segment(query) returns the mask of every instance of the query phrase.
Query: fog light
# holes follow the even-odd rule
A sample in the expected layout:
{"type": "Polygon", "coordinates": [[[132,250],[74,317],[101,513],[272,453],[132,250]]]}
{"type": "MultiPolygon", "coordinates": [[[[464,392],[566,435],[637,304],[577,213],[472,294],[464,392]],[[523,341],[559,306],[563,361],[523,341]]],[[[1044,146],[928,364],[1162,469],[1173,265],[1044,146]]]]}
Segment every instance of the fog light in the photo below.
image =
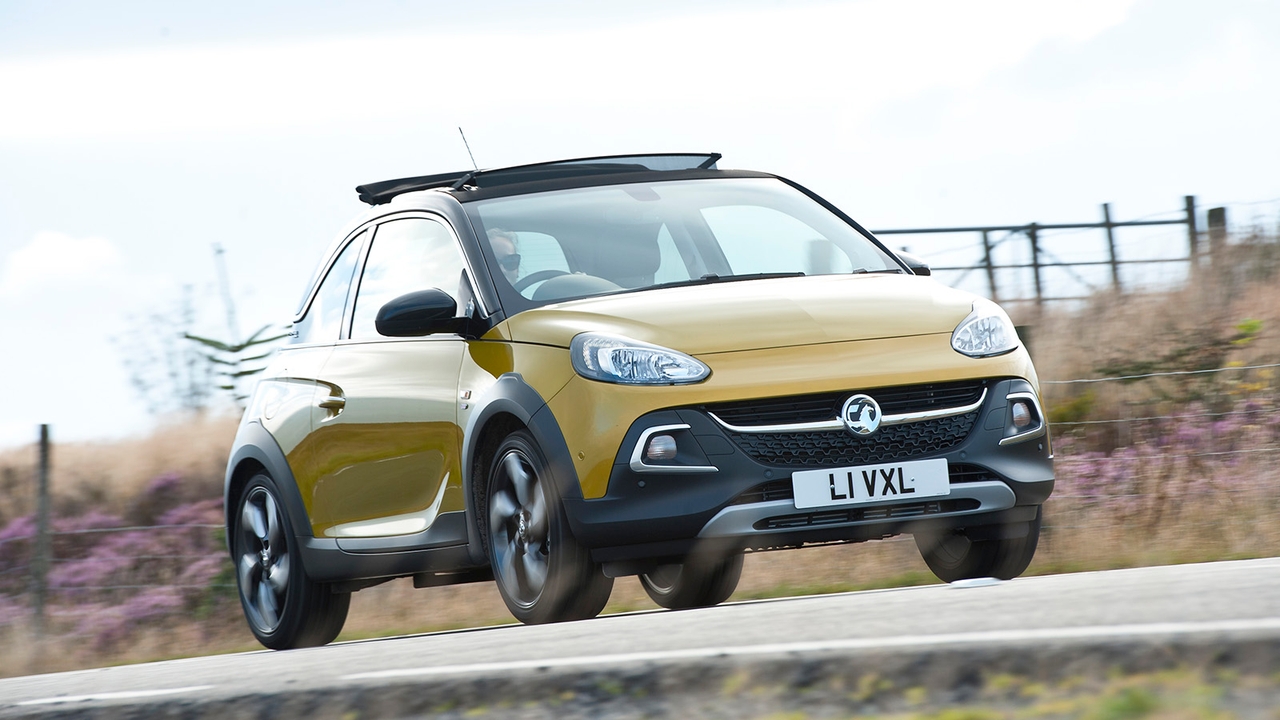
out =
{"type": "Polygon", "coordinates": [[[1015,428],[1022,429],[1026,428],[1032,424],[1032,414],[1028,401],[1019,400],[1012,403],[1012,422],[1015,428]]]}
{"type": "Polygon", "coordinates": [[[663,461],[675,459],[677,454],[677,445],[673,436],[664,434],[651,437],[647,444],[645,452],[645,459],[653,461],[663,461]]]}

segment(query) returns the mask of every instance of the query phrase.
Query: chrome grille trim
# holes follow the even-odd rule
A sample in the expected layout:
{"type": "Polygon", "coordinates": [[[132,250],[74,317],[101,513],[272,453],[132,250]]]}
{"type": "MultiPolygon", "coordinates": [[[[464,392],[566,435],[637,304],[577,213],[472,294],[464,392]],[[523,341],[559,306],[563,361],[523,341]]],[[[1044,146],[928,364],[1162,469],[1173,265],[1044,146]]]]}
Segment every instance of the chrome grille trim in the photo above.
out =
{"type": "MultiPolygon", "coordinates": [[[[785,424],[741,426],[731,424],[721,419],[714,412],[707,412],[709,416],[723,428],[731,432],[742,433],[786,433],[840,431],[845,429],[844,422],[838,418],[825,421],[785,424]]],[[[891,415],[884,415],[881,422],[881,427],[905,424],[923,421],[947,418],[970,413],[980,408],[984,402],[988,391],[985,387],[977,401],[968,405],[941,409],[891,415]]]]}

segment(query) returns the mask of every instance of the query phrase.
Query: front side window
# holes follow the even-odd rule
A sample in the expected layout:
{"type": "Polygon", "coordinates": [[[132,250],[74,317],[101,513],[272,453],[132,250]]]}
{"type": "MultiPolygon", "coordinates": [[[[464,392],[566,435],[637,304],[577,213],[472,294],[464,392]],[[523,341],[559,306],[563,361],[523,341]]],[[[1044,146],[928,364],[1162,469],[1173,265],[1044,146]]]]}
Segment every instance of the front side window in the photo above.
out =
{"type": "Polygon", "coordinates": [[[492,274],[504,303],[516,311],[556,301],[606,293],[642,290],[667,285],[769,273],[817,275],[902,270],[890,256],[848,223],[796,188],[773,178],[720,178],[623,184],[493,198],[467,203],[467,210],[476,229],[490,240],[488,249],[503,272],[492,274]]]}
{"type": "Polygon", "coordinates": [[[297,334],[294,343],[332,343],[338,340],[353,274],[362,244],[369,232],[365,231],[346,245],[325,275],[304,317],[296,323],[297,334]]]}
{"type": "Polygon", "coordinates": [[[464,261],[457,243],[449,229],[437,220],[416,217],[395,220],[384,223],[377,228],[357,291],[351,333],[351,339],[368,339],[381,337],[374,326],[377,313],[384,304],[404,294],[434,288],[442,290],[459,302],[459,313],[465,313],[465,298],[469,297],[464,261]]]}

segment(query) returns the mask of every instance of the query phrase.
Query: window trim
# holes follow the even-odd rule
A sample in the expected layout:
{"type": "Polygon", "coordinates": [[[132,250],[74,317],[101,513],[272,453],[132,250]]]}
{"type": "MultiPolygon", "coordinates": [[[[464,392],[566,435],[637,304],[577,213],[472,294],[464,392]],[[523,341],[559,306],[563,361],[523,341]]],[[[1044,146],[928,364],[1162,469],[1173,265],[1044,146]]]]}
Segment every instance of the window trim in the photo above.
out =
{"type": "MultiPolygon", "coordinates": [[[[316,273],[306,297],[300,308],[293,317],[292,321],[295,325],[306,317],[309,312],[320,287],[328,275],[337,260],[350,244],[364,232],[373,228],[375,221],[371,221],[362,224],[346,236],[341,242],[336,244],[327,261],[320,272],[316,273]]],[[[360,255],[357,259],[357,269],[365,253],[363,248],[360,255]]]]}
{"type": "Polygon", "coordinates": [[[348,285],[344,303],[343,315],[340,321],[338,336],[333,341],[297,342],[289,344],[288,348],[298,348],[327,346],[341,341],[345,337],[352,307],[355,272],[359,270],[370,243],[366,240],[361,240],[367,230],[373,229],[365,223],[343,240],[326,264],[323,273],[320,273],[309,294],[303,310],[291,322],[289,334],[291,338],[299,338],[298,324],[307,318],[319,290],[327,279],[337,261],[353,242],[360,240],[362,245],[355,258],[352,278],[348,285]]]}
{"type": "Polygon", "coordinates": [[[337,342],[341,342],[349,339],[354,316],[354,308],[360,282],[363,278],[365,264],[380,225],[376,223],[369,227],[370,232],[357,257],[351,285],[349,289],[347,301],[344,307],[344,313],[337,342]]]}

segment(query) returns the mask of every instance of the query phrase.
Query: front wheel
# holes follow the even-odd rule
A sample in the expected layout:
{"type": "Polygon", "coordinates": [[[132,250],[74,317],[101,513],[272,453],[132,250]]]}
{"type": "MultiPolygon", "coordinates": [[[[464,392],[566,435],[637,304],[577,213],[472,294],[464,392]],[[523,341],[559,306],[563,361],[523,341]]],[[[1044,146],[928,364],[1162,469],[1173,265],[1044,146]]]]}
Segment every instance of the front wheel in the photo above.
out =
{"type": "Polygon", "coordinates": [[[713,606],[725,601],[734,592],[740,579],[743,566],[743,553],[735,553],[726,558],[707,559],[694,556],[686,559],[685,563],[662,565],[653,572],[640,575],[640,583],[651,599],[661,607],[674,610],[713,606]]]}
{"type": "Polygon", "coordinates": [[[974,540],[959,532],[937,533],[919,533],[915,535],[916,544],[930,570],[940,579],[946,582],[975,578],[990,577],[1006,580],[1019,576],[1027,569],[1035,554],[1041,529],[1042,509],[1038,507],[1035,518],[1027,524],[1027,533],[1021,537],[974,540]]]}
{"type": "Polygon", "coordinates": [[[589,618],[598,615],[607,603],[613,584],[572,536],[561,502],[540,449],[530,434],[522,430],[510,434],[498,448],[491,464],[488,482],[486,547],[500,594],[513,616],[527,625],[589,618]]]}
{"type": "Polygon", "coordinates": [[[273,480],[264,473],[251,478],[242,493],[232,523],[232,549],[241,603],[251,631],[264,646],[276,650],[325,645],[335,639],[343,627],[349,609],[350,593],[333,593],[329,586],[311,581],[305,573],[288,516],[279,500],[280,493],[273,480]]]}

